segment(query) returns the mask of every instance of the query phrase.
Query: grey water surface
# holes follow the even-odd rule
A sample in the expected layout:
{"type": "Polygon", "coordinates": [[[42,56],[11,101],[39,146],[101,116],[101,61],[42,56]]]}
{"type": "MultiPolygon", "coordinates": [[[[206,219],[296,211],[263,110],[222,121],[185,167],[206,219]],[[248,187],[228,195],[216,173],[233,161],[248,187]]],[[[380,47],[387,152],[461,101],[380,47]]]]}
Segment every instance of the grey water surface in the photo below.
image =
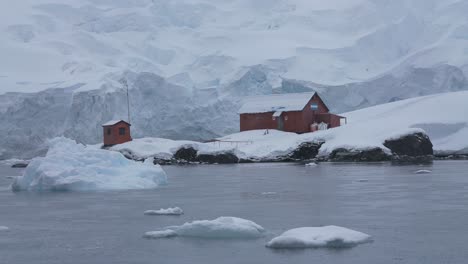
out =
{"type": "Polygon", "coordinates": [[[48,193],[14,193],[9,190],[12,179],[5,177],[22,174],[22,169],[0,167],[0,226],[9,226],[9,231],[0,232],[0,264],[8,264],[127,263],[344,263],[418,263],[423,264],[468,263],[468,161],[438,161],[431,165],[396,166],[389,163],[364,164],[342,163],[321,163],[316,168],[297,164],[250,164],[230,165],[164,166],[169,177],[167,185],[153,190],[74,193],[70,192],[48,193]],[[194,220],[213,219],[220,216],[235,216],[255,221],[269,231],[264,238],[241,240],[222,240],[175,237],[169,239],[149,240],[142,238],[144,232],[194,220]],[[291,227],[338,225],[373,235],[374,242],[347,249],[272,250],[264,246],[268,240],[291,227]],[[180,206],[186,213],[181,216],[143,216],[144,210],[164,208],[180,206]],[[432,170],[427,174],[415,174],[420,169],[432,170]]]}

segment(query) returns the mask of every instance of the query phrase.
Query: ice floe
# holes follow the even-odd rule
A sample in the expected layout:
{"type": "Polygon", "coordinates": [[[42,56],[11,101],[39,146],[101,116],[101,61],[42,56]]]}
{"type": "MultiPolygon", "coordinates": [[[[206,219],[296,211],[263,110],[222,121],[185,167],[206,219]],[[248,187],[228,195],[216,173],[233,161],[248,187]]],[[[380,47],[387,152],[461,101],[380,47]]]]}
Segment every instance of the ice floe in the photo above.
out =
{"type": "Polygon", "coordinates": [[[64,138],[56,138],[50,141],[50,147],[45,157],[37,158],[33,159],[29,165],[25,170],[23,175],[16,178],[12,186],[13,191],[19,191],[23,190],[30,191],[79,191],[102,190],[145,189],[154,188],[162,184],[166,183],[167,177],[162,167],[147,163],[140,163],[126,159],[121,153],[93,148],[89,148],[72,140],[64,138]]]}
{"type": "Polygon", "coordinates": [[[181,208],[177,207],[173,207],[173,208],[162,209],[156,210],[147,210],[143,213],[146,215],[181,215],[183,214],[183,210],[181,208]]]}
{"type": "Polygon", "coordinates": [[[418,170],[414,173],[419,174],[427,174],[433,172],[430,170],[418,170]]]}
{"type": "Polygon", "coordinates": [[[265,231],[263,227],[250,220],[234,217],[220,217],[213,220],[200,220],[186,223],[179,226],[171,226],[159,231],[151,231],[144,234],[144,238],[150,238],[154,239],[177,236],[186,237],[192,237],[214,239],[245,239],[258,238],[263,236],[265,231]]]}
{"type": "Polygon", "coordinates": [[[285,232],[279,236],[274,238],[265,245],[271,248],[316,248],[323,247],[338,248],[351,247],[363,243],[370,242],[372,237],[364,233],[337,226],[324,226],[322,227],[304,227],[292,229],[285,232]]]}
{"type": "Polygon", "coordinates": [[[318,164],[313,162],[305,164],[305,166],[311,167],[315,167],[319,165],[318,164]]]}
{"type": "Polygon", "coordinates": [[[4,226],[0,226],[0,232],[4,231],[8,231],[10,229],[8,227],[4,226]]]}

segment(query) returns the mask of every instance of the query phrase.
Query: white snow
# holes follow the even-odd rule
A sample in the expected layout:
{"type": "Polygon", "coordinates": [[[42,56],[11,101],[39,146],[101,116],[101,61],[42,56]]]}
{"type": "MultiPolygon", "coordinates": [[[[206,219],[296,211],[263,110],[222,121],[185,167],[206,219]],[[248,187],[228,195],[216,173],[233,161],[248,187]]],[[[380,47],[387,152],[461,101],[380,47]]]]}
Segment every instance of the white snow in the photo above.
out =
{"type": "Polygon", "coordinates": [[[181,147],[192,147],[200,153],[206,153],[211,154],[225,152],[232,152],[240,158],[245,158],[257,160],[266,160],[289,154],[303,142],[325,141],[320,150],[319,155],[327,155],[337,148],[360,149],[366,149],[378,147],[389,153],[391,152],[382,144],[386,140],[417,132],[426,132],[430,137],[436,152],[456,152],[468,148],[468,142],[464,139],[468,138],[468,103],[468,91],[461,92],[445,93],[409,99],[367,108],[343,114],[347,119],[348,124],[337,128],[299,135],[275,130],[257,130],[241,132],[218,138],[219,141],[206,143],[190,141],[178,141],[156,138],[146,138],[138,139],[110,148],[117,151],[129,151],[138,156],[144,158],[153,156],[160,157],[170,157],[181,147]],[[455,124],[455,129],[441,130],[439,126],[449,126],[455,124]],[[441,106],[445,107],[444,111],[440,111],[441,106]]]}
{"type": "Polygon", "coordinates": [[[322,227],[304,227],[292,229],[285,232],[279,236],[274,238],[266,244],[267,247],[274,248],[316,248],[323,247],[338,248],[351,247],[363,243],[370,242],[372,237],[364,233],[337,226],[324,226],[322,227]]]}
{"type": "Polygon", "coordinates": [[[172,207],[174,208],[170,208],[155,210],[147,210],[143,213],[146,215],[181,215],[183,214],[183,210],[181,208],[177,207],[172,207]]]}
{"type": "Polygon", "coordinates": [[[258,113],[275,112],[276,117],[280,115],[282,111],[301,111],[306,105],[315,93],[290,93],[288,94],[279,94],[258,96],[254,96],[246,98],[242,106],[238,112],[239,114],[252,113],[258,113]]]}
{"type": "Polygon", "coordinates": [[[213,220],[200,220],[186,223],[180,226],[173,226],[167,227],[163,230],[157,231],[146,232],[144,237],[149,238],[157,238],[177,236],[216,239],[241,239],[258,238],[263,236],[265,231],[263,227],[250,220],[234,217],[220,217],[213,220]]]}
{"type": "Polygon", "coordinates": [[[428,174],[432,172],[431,170],[418,170],[414,173],[417,174],[428,174]]]}
{"type": "Polygon", "coordinates": [[[73,191],[108,190],[135,189],[145,189],[154,188],[162,184],[166,183],[166,175],[160,166],[156,166],[149,163],[140,163],[126,159],[122,154],[115,152],[87,147],[69,139],[63,138],[56,138],[50,141],[50,147],[45,157],[36,158],[32,160],[22,176],[16,178],[12,186],[13,190],[40,191],[60,190],[73,191]]]}
{"type": "Polygon", "coordinates": [[[8,231],[10,229],[8,227],[4,226],[0,226],[0,232],[4,231],[8,231]]]}
{"type": "Polygon", "coordinates": [[[101,125],[104,126],[111,126],[116,124],[120,122],[127,122],[121,119],[119,120],[111,120],[101,125]]]}

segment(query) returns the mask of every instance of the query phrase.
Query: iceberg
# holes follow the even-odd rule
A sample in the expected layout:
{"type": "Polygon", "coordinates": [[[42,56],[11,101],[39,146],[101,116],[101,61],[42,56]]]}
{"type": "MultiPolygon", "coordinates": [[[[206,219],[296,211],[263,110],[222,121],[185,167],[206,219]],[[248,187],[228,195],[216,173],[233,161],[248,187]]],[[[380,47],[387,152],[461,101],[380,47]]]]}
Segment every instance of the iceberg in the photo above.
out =
{"type": "Polygon", "coordinates": [[[144,233],[144,237],[153,239],[178,236],[185,237],[192,237],[212,239],[249,239],[262,237],[265,231],[263,227],[250,220],[234,217],[220,217],[213,220],[200,220],[186,223],[180,226],[173,226],[167,227],[163,230],[159,231],[152,231],[144,233]]]}
{"type": "Polygon", "coordinates": [[[371,236],[363,233],[342,227],[336,226],[326,226],[322,227],[304,227],[292,229],[285,232],[279,236],[274,238],[266,244],[267,247],[272,248],[284,248],[288,249],[301,248],[318,248],[322,247],[337,248],[341,248],[352,247],[358,244],[369,242],[371,242],[371,236]]]}
{"type": "Polygon", "coordinates": [[[156,210],[146,210],[144,213],[144,215],[181,215],[183,214],[183,210],[181,208],[177,207],[173,207],[173,208],[162,209],[156,210]]]}
{"type": "Polygon", "coordinates": [[[154,188],[167,182],[167,178],[166,174],[160,166],[149,163],[142,163],[129,160],[124,157],[121,153],[88,147],[66,138],[61,137],[53,139],[49,143],[50,147],[45,157],[35,158],[25,170],[22,176],[17,177],[12,185],[12,191],[83,191],[106,190],[146,189],[154,188]]]}

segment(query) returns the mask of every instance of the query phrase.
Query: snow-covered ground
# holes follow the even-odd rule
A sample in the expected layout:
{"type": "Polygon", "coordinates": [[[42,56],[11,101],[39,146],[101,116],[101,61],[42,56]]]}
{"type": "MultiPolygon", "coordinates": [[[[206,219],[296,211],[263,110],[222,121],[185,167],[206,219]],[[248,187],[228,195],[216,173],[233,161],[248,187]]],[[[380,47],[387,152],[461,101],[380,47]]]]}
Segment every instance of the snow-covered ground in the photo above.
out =
{"type": "Polygon", "coordinates": [[[155,166],[151,163],[147,164],[128,160],[122,154],[85,146],[77,143],[72,140],[64,138],[57,138],[50,141],[50,147],[47,156],[33,159],[24,172],[22,176],[16,178],[12,186],[12,190],[19,191],[23,190],[30,191],[49,191],[53,190],[62,191],[118,190],[125,189],[143,189],[154,188],[162,184],[166,183],[166,174],[160,166],[155,166]]]}
{"type": "Polygon", "coordinates": [[[364,233],[337,226],[324,226],[322,227],[304,227],[292,229],[285,232],[279,236],[274,238],[265,245],[271,248],[316,248],[323,247],[338,248],[351,247],[363,243],[370,242],[372,237],[364,233]]]}
{"type": "Polygon", "coordinates": [[[213,220],[199,220],[187,223],[180,226],[173,226],[167,227],[163,230],[159,231],[150,231],[145,233],[143,237],[150,238],[160,238],[177,236],[202,238],[219,239],[241,239],[258,238],[263,236],[265,231],[263,227],[250,220],[234,217],[220,217],[213,220]]]}
{"type": "Polygon", "coordinates": [[[165,208],[167,209],[162,208],[157,210],[147,210],[143,213],[146,215],[181,215],[183,214],[183,210],[181,208],[177,207],[172,207],[174,208],[165,208]]]}
{"type": "Polygon", "coordinates": [[[303,142],[323,141],[325,142],[320,149],[320,155],[327,155],[337,148],[358,149],[365,149],[380,147],[385,151],[390,152],[383,144],[385,140],[416,132],[425,132],[430,136],[436,152],[459,153],[468,153],[468,143],[466,139],[468,135],[468,91],[439,94],[394,102],[343,114],[347,117],[348,124],[338,128],[300,135],[274,130],[257,130],[238,133],[219,138],[216,142],[205,143],[152,138],[134,139],[133,141],[112,147],[111,150],[120,151],[129,151],[141,158],[156,157],[169,157],[182,147],[192,147],[197,150],[199,154],[231,152],[240,158],[261,160],[270,159],[289,154],[303,142]]]}

